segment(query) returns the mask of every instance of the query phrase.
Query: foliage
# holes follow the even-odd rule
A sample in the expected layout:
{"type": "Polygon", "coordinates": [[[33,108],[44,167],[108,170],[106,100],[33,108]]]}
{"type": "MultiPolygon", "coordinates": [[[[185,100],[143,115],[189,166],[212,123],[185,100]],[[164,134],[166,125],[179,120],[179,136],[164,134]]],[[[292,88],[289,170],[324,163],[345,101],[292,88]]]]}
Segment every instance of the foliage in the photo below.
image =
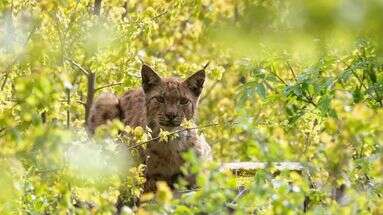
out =
{"type": "MultiPolygon", "coordinates": [[[[207,84],[200,99],[198,125],[216,123],[221,126],[204,127],[203,132],[214,151],[214,162],[200,165],[192,153],[184,154],[188,162],[183,170],[197,174],[198,190],[185,193],[185,183],[181,181],[176,187],[182,195],[172,194],[166,184],[158,183],[158,193],[141,196],[141,206],[134,209],[136,213],[183,214],[207,213],[212,214],[231,213],[292,214],[303,213],[303,201],[308,203],[308,212],[315,214],[382,214],[383,168],[383,68],[381,39],[383,35],[382,2],[378,0],[362,1],[343,0],[331,1],[195,0],[191,1],[119,0],[102,0],[99,14],[94,1],[58,0],[2,0],[0,7],[0,214],[53,214],[58,213],[111,214],[122,186],[128,198],[139,197],[143,180],[142,167],[134,164],[135,149],[120,157],[114,141],[125,142],[129,147],[133,144],[128,138],[119,136],[118,130],[123,129],[144,144],[150,137],[140,128],[123,128],[121,122],[114,121],[100,129],[95,138],[89,138],[84,128],[86,109],[89,98],[89,73],[96,76],[94,92],[111,91],[120,94],[140,85],[139,69],[142,61],[154,66],[162,76],[175,75],[185,77],[200,69],[209,61],[207,84]],[[279,172],[271,165],[246,177],[219,170],[220,163],[230,161],[299,161],[307,168],[303,174],[286,171],[279,172]],[[344,197],[337,199],[335,188],[346,187],[344,197]],[[237,191],[241,186],[246,187],[247,192],[237,191]]],[[[123,213],[134,213],[128,208],[124,208],[123,213]]]]}

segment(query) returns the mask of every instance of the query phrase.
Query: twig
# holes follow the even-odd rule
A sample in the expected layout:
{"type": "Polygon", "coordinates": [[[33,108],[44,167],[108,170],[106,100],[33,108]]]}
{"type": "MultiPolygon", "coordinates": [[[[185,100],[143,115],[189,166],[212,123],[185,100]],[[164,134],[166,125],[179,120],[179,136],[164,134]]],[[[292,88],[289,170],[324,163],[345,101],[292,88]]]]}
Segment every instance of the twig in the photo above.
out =
{"type": "Polygon", "coordinates": [[[297,82],[297,76],[296,76],[294,71],[291,65],[289,65],[291,64],[287,62],[287,64],[292,74],[295,81],[297,82]]]}
{"type": "Polygon", "coordinates": [[[241,190],[240,190],[236,197],[229,203],[228,202],[228,206],[230,206],[234,205],[239,198],[249,190],[243,189],[241,190]]]}
{"type": "Polygon", "coordinates": [[[278,78],[285,86],[289,86],[288,85],[275,71],[274,73],[275,70],[273,66],[272,68],[270,69],[274,71],[273,72],[271,71],[270,70],[271,74],[273,74],[276,78],[277,76],[277,80],[278,78]]]}
{"type": "Polygon", "coordinates": [[[194,188],[190,189],[178,190],[175,192],[182,194],[193,192],[198,191],[201,189],[199,188],[194,188]]]}
{"type": "Polygon", "coordinates": [[[304,94],[304,99],[301,100],[307,103],[311,104],[315,107],[317,107],[317,104],[314,102],[312,97],[310,96],[306,96],[308,95],[304,94]]]}
{"type": "Polygon", "coordinates": [[[86,76],[87,80],[87,98],[85,106],[85,122],[86,126],[88,123],[88,119],[90,111],[91,105],[92,107],[95,92],[96,80],[96,74],[93,72],[89,70],[85,69],[79,64],[77,63],[73,60],[67,57],[64,58],[76,67],[86,76]]]}
{"type": "Polygon", "coordinates": [[[66,100],[68,106],[67,111],[67,120],[66,118],[67,124],[67,128],[70,128],[70,108],[71,98],[70,89],[66,89],[67,98],[67,102],[66,100]]]}
{"type": "MultiPolygon", "coordinates": [[[[369,93],[369,88],[365,85],[363,81],[364,81],[364,76],[363,79],[360,78],[354,70],[354,69],[350,68],[352,67],[352,63],[351,65],[348,65],[345,70],[351,70],[352,74],[358,81],[360,85],[359,88],[360,90],[363,87],[367,93],[368,94],[379,103],[381,107],[383,107],[383,103],[382,100],[379,95],[375,87],[374,89],[376,96],[376,98],[373,97],[375,96],[369,93]]],[[[345,63],[346,65],[348,64],[346,63],[345,63]]]]}
{"type": "MultiPolygon", "coordinates": [[[[312,96],[310,95],[303,94],[303,95],[305,99],[303,99],[301,100],[307,103],[311,104],[315,107],[317,107],[317,105],[314,101],[312,96]]],[[[290,86],[275,72],[271,72],[270,70],[271,74],[272,74],[280,80],[285,86],[290,86]]],[[[296,81],[296,77],[294,72],[290,66],[291,70],[291,71],[296,81]]],[[[275,70],[273,67],[272,70],[275,70]]]]}
{"type": "Polygon", "coordinates": [[[128,5],[129,0],[126,0],[124,3],[123,7],[125,10],[125,12],[123,13],[121,18],[123,19],[128,16],[128,8],[129,10],[128,5]]]}
{"type": "Polygon", "coordinates": [[[274,88],[265,80],[263,81],[267,88],[268,88],[275,93],[278,94],[277,90],[274,89],[276,88],[274,88]]]}
{"type": "Polygon", "coordinates": [[[122,82],[118,82],[120,83],[115,83],[106,85],[101,87],[96,88],[95,91],[98,91],[102,89],[114,86],[122,85],[124,83],[122,82]]]}
{"type": "Polygon", "coordinates": [[[154,20],[159,18],[164,15],[168,13],[168,11],[166,10],[161,13],[153,17],[152,20],[154,20]]]}
{"type": "Polygon", "coordinates": [[[84,102],[79,100],[77,101],[76,102],[85,106],[87,104],[84,102]]]}
{"type": "Polygon", "coordinates": [[[360,78],[355,72],[352,68],[351,71],[354,76],[355,77],[356,77],[362,88],[363,87],[368,93],[368,89],[365,85],[362,79],[360,79],[360,78]]]}
{"type": "MultiPolygon", "coordinates": [[[[209,124],[202,126],[198,126],[189,128],[185,128],[178,130],[177,130],[166,135],[164,136],[167,137],[168,137],[181,132],[193,130],[200,129],[202,130],[207,128],[210,127],[221,126],[227,124],[232,124],[230,125],[238,124],[238,122],[230,122],[223,124],[219,123],[215,123],[209,124]]],[[[136,148],[137,147],[150,142],[153,141],[157,140],[161,138],[161,136],[157,136],[149,140],[140,142],[132,146],[128,147],[128,149],[136,148]]]]}
{"type": "Polygon", "coordinates": [[[65,59],[80,70],[84,75],[88,76],[90,72],[84,68],[79,64],[75,62],[75,61],[67,57],[65,57],[65,59]]]}

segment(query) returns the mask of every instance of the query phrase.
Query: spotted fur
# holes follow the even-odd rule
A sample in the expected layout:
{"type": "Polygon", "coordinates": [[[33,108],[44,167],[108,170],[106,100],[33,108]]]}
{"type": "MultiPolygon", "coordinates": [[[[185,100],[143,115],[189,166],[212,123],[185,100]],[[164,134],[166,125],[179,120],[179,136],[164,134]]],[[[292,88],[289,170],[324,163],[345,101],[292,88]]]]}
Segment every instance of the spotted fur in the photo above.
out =
{"type": "Polygon", "coordinates": [[[90,110],[90,112],[89,117],[87,121],[88,126],[87,124],[88,131],[92,134],[94,133],[96,128],[101,125],[116,118],[120,118],[121,110],[120,112],[119,100],[117,96],[112,93],[102,93],[93,104],[90,110]]]}
{"type": "MultiPolygon", "coordinates": [[[[142,79],[142,87],[138,89],[126,92],[119,100],[119,107],[121,118],[125,125],[133,127],[140,126],[144,128],[149,127],[152,132],[152,137],[158,136],[161,129],[171,132],[182,129],[181,122],[185,119],[193,121],[196,117],[196,111],[198,107],[198,99],[203,87],[205,77],[205,73],[202,69],[184,81],[176,77],[167,78],[161,78],[149,67],[144,64],[141,71],[142,79]]],[[[155,183],[160,180],[166,181],[171,187],[181,173],[180,167],[185,163],[180,154],[186,151],[192,149],[203,159],[211,159],[211,149],[204,139],[199,136],[195,130],[186,130],[177,134],[177,137],[165,142],[156,140],[149,142],[145,150],[141,156],[142,161],[146,164],[144,192],[156,191],[155,183]]],[[[91,115],[103,114],[103,112],[97,112],[100,108],[95,108],[91,115]]],[[[91,127],[94,129],[104,120],[100,120],[91,127]]],[[[115,99],[111,106],[115,107],[115,99]]],[[[96,106],[100,105],[96,101],[96,106]]]]}
{"type": "MultiPolygon", "coordinates": [[[[199,71],[187,79],[183,80],[174,77],[168,78],[161,78],[149,67],[145,65],[141,69],[142,81],[142,88],[126,93],[120,100],[125,124],[132,125],[148,126],[151,130],[154,137],[158,136],[161,129],[172,132],[183,128],[180,125],[183,119],[194,120],[196,116],[196,112],[198,104],[198,99],[202,89],[205,77],[204,71],[199,71]],[[169,117],[172,118],[171,122],[169,117]]],[[[167,142],[153,141],[149,143],[145,151],[143,160],[146,165],[146,170],[145,174],[147,181],[144,186],[144,192],[155,191],[155,182],[160,180],[169,182],[170,187],[181,173],[180,168],[184,162],[180,154],[192,148],[202,159],[209,159],[211,155],[210,147],[203,138],[199,137],[195,130],[188,130],[178,134],[178,137],[174,138],[167,142]]]]}

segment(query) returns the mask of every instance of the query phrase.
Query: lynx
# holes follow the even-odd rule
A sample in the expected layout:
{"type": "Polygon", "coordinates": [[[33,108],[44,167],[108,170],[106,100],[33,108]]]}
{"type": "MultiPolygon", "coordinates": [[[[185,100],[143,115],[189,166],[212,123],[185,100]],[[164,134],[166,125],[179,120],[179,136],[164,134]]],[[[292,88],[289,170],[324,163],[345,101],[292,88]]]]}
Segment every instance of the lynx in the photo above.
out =
{"type": "MultiPolygon", "coordinates": [[[[184,119],[193,121],[196,117],[196,111],[198,107],[198,100],[202,90],[205,79],[205,73],[204,69],[197,72],[185,80],[173,77],[167,78],[160,78],[148,65],[143,65],[141,70],[142,82],[142,87],[138,89],[129,91],[119,98],[111,93],[101,95],[96,101],[91,109],[88,127],[91,133],[100,125],[111,119],[118,118],[126,125],[133,127],[140,126],[144,128],[150,128],[152,137],[157,137],[162,129],[170,132],[182,129],[181,123],[184,119]]],[[[211,159],[211,149],[204,139],[199,136],[195,130],[190,130],[184,129],[176,137],[166,141],[161,141],[157,140],[149,142],[146,148],[141,154],[141,160],[146,166],[145,174],[146,180],[144,187],[144,192],[151,192],[156,190],[156,181],[166,181],[171,187],[179,176],[182,175],[180,168],[184,162],[180,154],[191,149],[202,159],[211,159]]]]}

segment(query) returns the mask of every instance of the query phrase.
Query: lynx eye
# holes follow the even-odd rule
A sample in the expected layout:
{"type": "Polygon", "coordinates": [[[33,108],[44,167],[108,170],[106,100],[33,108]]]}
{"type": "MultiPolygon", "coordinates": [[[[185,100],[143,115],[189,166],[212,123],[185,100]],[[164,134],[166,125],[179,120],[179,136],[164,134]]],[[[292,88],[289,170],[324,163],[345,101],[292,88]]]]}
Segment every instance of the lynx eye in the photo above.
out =
{"type": "Polygon", "coordinates": [[[186,98],[181,98],[180,101],[179,101],[181,105],[185,105],[189,103],[190,101],[186,98]]]}
{"type": "Polygon", "coordinates": [[[156,101],[160,103],[164,103],[165,101],[164,97],[160,96],[156,96],[155,99],[156,101]]]}

